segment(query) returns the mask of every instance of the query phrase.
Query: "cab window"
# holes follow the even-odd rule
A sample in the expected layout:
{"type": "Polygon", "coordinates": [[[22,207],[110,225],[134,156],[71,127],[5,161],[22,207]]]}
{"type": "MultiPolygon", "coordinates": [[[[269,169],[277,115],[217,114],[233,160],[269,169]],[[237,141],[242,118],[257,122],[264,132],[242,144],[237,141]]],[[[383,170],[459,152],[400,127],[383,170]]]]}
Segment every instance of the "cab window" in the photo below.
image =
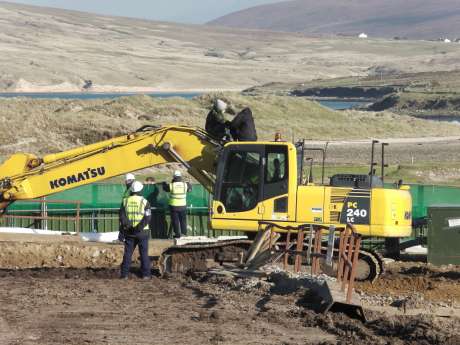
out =
{"type": "Polygon", "coordinates": [[[274,146],[267,146],[265,154],[265,171],[264,175],[263,198],[264,200],[288,193],[288,167],[287,150],[286,146],[274,146]]]}
{"type": "Polygon", "coordinates": [[[220,200],[224,205],[228,212],[240,212],[249,210],[255,208],[259,200],[260,171],[261,157],[260,152],[247,152],[235,151],[229,153],[224,170],[222,186],[222,192],[220,196],[220,200]]]}

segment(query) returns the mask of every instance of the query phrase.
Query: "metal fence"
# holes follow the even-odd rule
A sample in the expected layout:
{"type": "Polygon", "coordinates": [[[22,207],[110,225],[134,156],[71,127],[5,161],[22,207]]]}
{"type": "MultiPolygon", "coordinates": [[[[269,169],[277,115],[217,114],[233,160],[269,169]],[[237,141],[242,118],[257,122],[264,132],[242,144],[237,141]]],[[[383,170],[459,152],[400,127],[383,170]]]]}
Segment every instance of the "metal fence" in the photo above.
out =
{"type": "MultiPolygon", "coordinates": [[[[48,230],[66,232],[94,232],[99,233],[119,231],[119,208],[81,208],[81,201],[69,200],[50,200],[44,199],[22,201],[7,211],[6,215],[0,218],[0,226],[48,230]]],[[[214,237],[222,235],[242,235],[236,231],[219,231],[211,229],[208,225],[209,215],[208,207],[200,206],[196,207],[192,206],[187,208],[187,236],[205,236],[214,237]]],[[[173,234],[169,209],[161,207],[152,207],[152,219],[149,226],[151,238],[160,239],[172,238],[173,234]]]]}
{"type": "Polygon", "coordinates": [[[43,198],[23,201],[21,207],[8,211],[5,215],[0,218],[0,226],[5,227],[13,227],[26,228],[72,232],[79,232],[81,228],[81,216],[80,201],[64,200],[46,200],[43,198]],[[51,205],[56,207],[58,204],[60,208],[58,212],[52,209],[51,205]]]}
{"type": "MultiPolygon", "coordinates": [[[[0,219],[0,226],[15,227],[21,227],[62,231],[103,232],[118,231],[118,210],[126,187],[122,184],[92,184],[52,195],[46,198],[46,206],[39,202],[22,201],[12,204],[8,209],[6,216],[0,219]],[[79,218],[78,223],[74,218],[79,218]]],[[[426,237],[426,226],[417,220],[426,218],[428,208],[434,204],[459,204],[460,188],[447,186],[423,185],[411,185],[411,191],[413,202],[414,232],[413,237],[426,237]]],[[[211,230],[208,226],[209,193],[200,185],[194,185],[192,192],[187,194],[188,213],[187,217],[188,221],[189,234],[196,235],[218,236],[222,234],[229,235],[240,235],[237,231],[225,232],[211,230]]],[[[164,192],[160,184],[146,184],[143,193],[152,206],[152,215],[151,233],[153,238],[167,238],[171,236],[171,230],[168,203],[168,193],[164,192]]],[[[379,240],[367,240],[363,243],[363,247],[383,247],[383,242],[379,240]]]]}

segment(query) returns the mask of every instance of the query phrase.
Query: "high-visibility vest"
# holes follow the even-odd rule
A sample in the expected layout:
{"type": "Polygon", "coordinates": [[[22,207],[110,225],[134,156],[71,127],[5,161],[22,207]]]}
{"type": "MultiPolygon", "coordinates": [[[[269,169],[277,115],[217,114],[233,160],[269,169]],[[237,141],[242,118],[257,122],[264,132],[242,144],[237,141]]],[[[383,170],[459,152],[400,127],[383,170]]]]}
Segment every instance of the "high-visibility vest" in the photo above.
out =
{"type": "MultiPolygon", "coordinates": [[[[133,227],[136,227],[142,220],[146,212],[147,201],[144,197],[137,195],[131,195],[123,200],[125,210],[127,217],[131,223],[133,227]]],[[[148,224],[145,225],[144,230],[148,229],[148,224]]]]}
{"type": "Polygon", "coordinates": [[[172,206],[178,207],[182,206],[186,206],[186,199],[187,189],[188,187],[186,182],[174,182],[170,184],[170,194],[169,205],[172,206]]]}

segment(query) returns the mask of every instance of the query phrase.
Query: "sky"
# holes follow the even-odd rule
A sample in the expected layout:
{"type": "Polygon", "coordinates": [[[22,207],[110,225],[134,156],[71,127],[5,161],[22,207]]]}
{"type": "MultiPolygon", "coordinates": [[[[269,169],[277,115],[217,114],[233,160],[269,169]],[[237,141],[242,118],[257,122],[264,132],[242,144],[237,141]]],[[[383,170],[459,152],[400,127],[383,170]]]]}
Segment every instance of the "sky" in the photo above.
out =
{"type": "Polygon", "coordinates": [[[60,8],[111,15],[133,17],[155,20],[188,23],[201,24],[226,14],[246,8],[268,3],[280,2],[285,0],[7,0],[5,1],[35,5],[60,8]]]}

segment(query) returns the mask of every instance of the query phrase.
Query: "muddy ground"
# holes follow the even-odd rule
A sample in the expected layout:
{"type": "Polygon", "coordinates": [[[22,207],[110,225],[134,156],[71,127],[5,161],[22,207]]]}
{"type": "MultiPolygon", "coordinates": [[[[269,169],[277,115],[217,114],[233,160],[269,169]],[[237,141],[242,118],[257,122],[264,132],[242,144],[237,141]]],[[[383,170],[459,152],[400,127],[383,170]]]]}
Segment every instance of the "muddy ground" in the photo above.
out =
{"type": "MultiPolygon", "coordinates": [[[[357,285],[357,292],[362,298],[368,322],[364,324],[351,316],[337,311],[326,315],[315,313],[312,308],[315,297],[305,288],[287,290],[272,279],[238,278],[211,275],[207,273],[161,278],[156,277],[149,281],[144,281],[136,277],[136,263],[129,281],[118,280],[117,259],[111,263],[105,262],[97,269],[95,261],[75,258],[87,255],[88,245],[84,244],[85,249],[72,251],[74,257],[60,266],[20,268],[18,259],[13,267],[0,266],[0,344],[201,344],[460,344],[460,267],[446,267],[438,268],[422,263],[392,263],[385,275],[374,284],[362,283],[357,285]]],[[[13,250],[9,255],[20,257],[20,246],[31,249],[31,244],[1,241],[3,252],[10,248],[18,250],[16,256],[13,250]]],[[[74,242],[55,244],[58,248],[83,246],[74,242]]],[[[35,243],[37,249],[51,244],[35,243]]]]}
{"type": "Polygon", "coordinates": [[[154,278],[150,281],[144,281],[134,277],[127,281],[117,280],[118,272],[113,269],[41,269],[33,270],[1,270],[0,275],[0,344],[359,344],[459,344],[459,318],[438,318],[428,314],[412,316],[367,311],[369,322],[365,324],[342,313],[317,314],[310,309],[308,295],[302,290],[285,295],[266,282],[241,281],[208,275],[193,277],[154,278]]]}

